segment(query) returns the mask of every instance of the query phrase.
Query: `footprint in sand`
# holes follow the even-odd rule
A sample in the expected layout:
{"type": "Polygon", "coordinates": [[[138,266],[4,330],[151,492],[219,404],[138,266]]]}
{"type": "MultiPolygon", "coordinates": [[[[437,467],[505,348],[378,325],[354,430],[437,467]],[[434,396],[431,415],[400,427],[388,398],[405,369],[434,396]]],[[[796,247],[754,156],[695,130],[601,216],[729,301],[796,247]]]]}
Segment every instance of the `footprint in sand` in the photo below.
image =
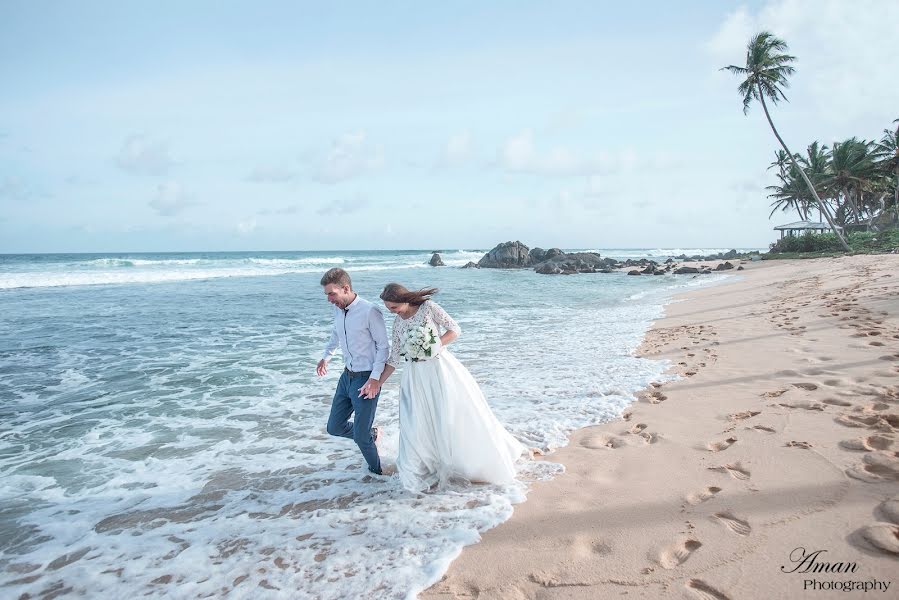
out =
{"type": "Polygon", "coordinates": [[[752,529],[747,521],[738,517],[728,511],[726,512],[716,513],[713,518],[726,527],[735,534],[742,536],[746,536],[750,534],[752,529]]]}
{"type": "Polygon", "coordinates": [[[625,441],[620,438],[606,434],[599,433],[597,434],[589,435],[580,441],[580,446],[590,449],[614,449],[622,447],[626,445],[625,441]]]}
{"type": "Polygon", "coordinates": [[[761,395],[762,397],[771,398],[775,398],[780,396],[787,392],[789,390],[784,389],[780,390],[765,392],[761,395]]]}
{"type": "Polygon", "coordinates": [[[688,539],[677,543],[661,551],[658,558],[658,562],[664,569],[673,569],[684,563],[702,544],[698,540],[692,539],[688,539]]]}
{"type": "Polygon", "coordinates": [[[846,470],[846,474],[856,479],[870,483],[879,483],[889,481],[895,481],[899,480],[899,459],[885,454],[874,452],[864,455],[862,464],[846,470]]]}
{"type": "Polygon", "coordinates": [[[744,467],[738,462],[715,467],[709,467],[708,470],[727,473],[728,474],[735,479],[740,480],[748,480],[751,475],[750,471],[744,467]]]}
{"type": "Polygon", "coordinates": [[[876,414],[867,416],[845,415],[841,415],[834,420],[840,424],[849,427],[864,427],[889,432],[893,431],[899,424],[896,420],[899,420],[899,416],[892,414],[876,414]]]}
{"type": "Polygon", "coordinates": [[[644,431],[639,434],[642,439],[648,444],[655,444],[659,438],[657,433],[651,432],[646,432],[644,431]]]}
{"type": "Polygon", "coordinates": [[[747,419],[755,416],[762,413],[759,411],[754,411],[748,410],[728,415],[728,420],[735,421],[739,421],[747,419]]]}
{"type": "Polygon", "coordinates": [[[802,389],[809,391],[813,391],[819,388],[817,385],[812,383],[791,383],[794,387],[802,389]]]}
{"type": "Polygon", "coordinates": [[[691,505],[697,505],[712,498],[722,490],[722,488],[715,486],[709,486],[701,490],[691,494],[686,497],[686,501],[691,505]]]}
{"type": "Polygon", "coordinates": [[[721,441],[713,442],[709,442],[706,447],[709,451],[716,452],[722,451],[728,448],[733,444],[738,441],[737,438],[731,437],[725,440],[721,441]]]}
{"type": "Polygon", "coordinates": [[[626,432],[633,434],[639,434],[649,426],[644,423],[637,423],[626,432]]]}
{"type": "Polygon", "coordinates": [[[757,425],[752,428],[753,429],[764,431],[770,433],[775,433],[776,431],[774,428],[766,426],[761,425],[757,425]]]}
{"type": "Polygon", "coordinates": [[[880,504],[878,508],[881,513],[885,516],[886,520],[899,525],[899,494],[890,499],[886,500],[880,504]]]}
{"type": "Polygon", "coordinates": [[[843,407],[852,406],[852,403],[837,399],[825,399],[821,401],[824,403],[824,404],[843,407]]]}
{"type": "Polygon", "coordinates": [[[700,600],[731,600],[730,597],[721,592],[705,582],[698,579],[691,579],[686,584],[687,589],[691,591],[700,600]]]}
{"type": "Polygon", "coordinates": [[[868,452],[879,450],[888,450],[894,441],[889,437],[875,434],[867,437],[850,440],[846,440],[839,442],[839,446],[844,449],[848,450],[868,452]]]}
{"type": "Polygon", "coordinates": [[[861,529],[859,533],[868,543],[878,549],[895,555],[899,555],[899,525],[891,523],[875,523],[861,529]]]}
{"type": "Polygon", "coordinates": [[[785,447],[793,447],[803,449],[809,449],[813,446],[807,442],[801,441],[794,441],[786,442],[785,447]]]}
{"type": "Polygon", "coordinates": [[[667,400],[667,396],[659,391],[654,391],[644,396],[644,400],[652,404],[657,404],[663,401],[667,400]]]}
{"type": "Polygon", "coordinates": [[[801,409],[812,411],[824,411],[824,406],[819,403],[815,402],[807,401],[798,401],[800,402],[790,403],[792,404],[782,403],[778,405],[786,408],[801,409]]]}

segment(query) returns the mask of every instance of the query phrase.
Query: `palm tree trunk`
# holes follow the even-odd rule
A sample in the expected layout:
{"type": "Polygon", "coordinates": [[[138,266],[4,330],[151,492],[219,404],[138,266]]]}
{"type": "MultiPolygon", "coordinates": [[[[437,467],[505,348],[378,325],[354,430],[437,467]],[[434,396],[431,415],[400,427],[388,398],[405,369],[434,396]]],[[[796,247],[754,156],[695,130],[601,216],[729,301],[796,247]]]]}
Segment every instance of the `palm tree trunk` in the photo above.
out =
{"type": "MultiPolygon", "coordinates": [[[[816,190],[803,169],[797,163],[793,155],[789,150],[777,131],[771,118],[764,99],[764,94],[759,85],[758,90],[758,95],[767,119],[774,134],[793,164],[799,172],[819,206],[824,206],[818,195],[816,190]]],[[[829,213],[824,210],[828,223],[840,242],[846,252],[851,252],[851,250],[829,213]]]]}
{"type": "Polygon", "coordinates": [[[849,186],[847,185],[844,189],[845,199],[853,214],[856,223],[861,223],[862,218],[861,213],[858,206],[852,198],[849,186]]]}

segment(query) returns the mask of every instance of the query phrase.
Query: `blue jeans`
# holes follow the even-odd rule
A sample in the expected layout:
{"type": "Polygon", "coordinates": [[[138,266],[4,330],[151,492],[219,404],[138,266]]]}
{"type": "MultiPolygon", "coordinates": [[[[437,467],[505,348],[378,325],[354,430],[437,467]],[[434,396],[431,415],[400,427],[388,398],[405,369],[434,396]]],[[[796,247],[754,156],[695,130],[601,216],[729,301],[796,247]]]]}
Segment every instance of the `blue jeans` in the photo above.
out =
{"type": "Polygon", "coordinates": [[[332,401],[331,410],[327,425],[327,431],[330,435],[354,439],[369,466],[370,471],[378,474],[382,472],[377,448],[372,437],[371,432],[380,393],[373,399],[361,398],[358,391],[369,379],[370,373],[364,372],[351,377],[344,369],[339,380],[336,392],[332,401]],[[348,420],[355,411],[355,421],[348,420]]]}

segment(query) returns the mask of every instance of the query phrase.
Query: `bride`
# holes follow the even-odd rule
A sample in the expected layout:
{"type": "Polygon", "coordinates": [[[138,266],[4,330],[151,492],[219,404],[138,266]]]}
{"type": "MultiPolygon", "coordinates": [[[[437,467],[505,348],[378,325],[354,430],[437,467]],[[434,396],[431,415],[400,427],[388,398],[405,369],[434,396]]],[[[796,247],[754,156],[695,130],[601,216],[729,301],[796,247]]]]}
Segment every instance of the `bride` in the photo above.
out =
{"type": "Polygon", "coordinates": [[[462,333],[460,327],[431,297],[438,289],[411,290],[392,282],[386,286],[380,296],[388,310],[396,315],[393,326],[391,350],[382,379],[386,379],[401,363],[405,362],[400,383],[400,424],[397,468],[402,484],[409,490],[422,491],[455,477],[474,482],[505,483],[515,479],[515,460],[526,450],[496,419],[477,383],[469,372],[445,347],[462,333]]]}

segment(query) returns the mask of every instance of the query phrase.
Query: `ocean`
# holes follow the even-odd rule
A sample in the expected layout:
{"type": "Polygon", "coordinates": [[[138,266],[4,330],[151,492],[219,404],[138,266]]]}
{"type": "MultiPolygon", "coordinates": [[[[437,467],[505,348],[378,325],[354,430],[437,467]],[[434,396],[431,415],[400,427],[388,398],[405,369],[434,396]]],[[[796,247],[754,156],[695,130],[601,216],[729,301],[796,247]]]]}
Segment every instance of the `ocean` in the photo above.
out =
{"type": "MultiPolygon", "coordinates": [[[[314,370],[330,331],[332,313],[318,280],[333,265],[349,270],[358,294],[375,302],[385,283],[441,288],[435,299],[462,325],[462,335],[451,348],[480,383],[497,417],[522,443],[548,451],[564,445],[573,429],[617,418],[649,381],[665,379],[666,363],[633,355],[644,334],[678,290],[719,282],[730,275],[629,277],[623,273],[546,276],[527,270],[454,269],[483,256],[484,250],[442,251],[445,268],[429,268],[430,251],[382,251],[0,255],[0,587],[5,597],[150,598],[409,598],[440,578],[453,558],[484,531],[506,520],[534,481],[550,478],[562,469],[551,461],[522,461],[518,481],[508,486],[456,485],[424,495],[403,491],[396,477],[371,478],[353,442],[328,436],[324,428],[341,365],[338,357],[326,377],[318,378],[314,370]]],[[[389,465],[397,454],[397,374],[383,388],[376,421],[383,429],[382,460],[389,465]]],[[[714,253],[728,249],[597,250],[618,259],[714,253]]]]}

